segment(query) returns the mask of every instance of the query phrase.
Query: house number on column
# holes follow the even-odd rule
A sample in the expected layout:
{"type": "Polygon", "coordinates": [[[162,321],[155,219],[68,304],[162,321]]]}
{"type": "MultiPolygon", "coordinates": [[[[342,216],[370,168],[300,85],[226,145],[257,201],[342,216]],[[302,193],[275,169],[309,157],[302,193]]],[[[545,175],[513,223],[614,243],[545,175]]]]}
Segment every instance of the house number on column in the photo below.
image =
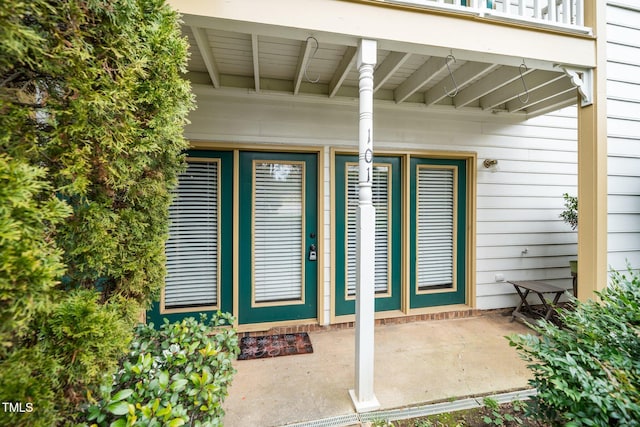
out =
{"type": "MultiPolygon", "coordinates": [[[[371,148],[368,148],[367,148],[364,154],[364,159],[366,163],[370,165],[372,163],[373,159],[373,153],[371,148]]],[[[371,183],[371,166],[367,166],[367,183],[371,183]]],[[[371,143],[371,129],[368,129],[368,136],[367,145],[370,147],[371,143]]]]}

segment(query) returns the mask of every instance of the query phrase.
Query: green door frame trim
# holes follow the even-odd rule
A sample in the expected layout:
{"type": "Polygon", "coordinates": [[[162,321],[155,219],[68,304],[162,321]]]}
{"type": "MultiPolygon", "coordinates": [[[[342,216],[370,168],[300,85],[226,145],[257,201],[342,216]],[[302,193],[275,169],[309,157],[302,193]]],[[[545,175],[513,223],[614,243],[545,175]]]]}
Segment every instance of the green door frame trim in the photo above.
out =
{"type": "MultiPolygon", "coordinates": [[[[476,308],[476,190],[478,157],[476,152],[461,151],[409,150],[402,152],[382,149],[376,151],[376,158],[385,157],[398,157],[401,161],[402,238],[401,295],[402,301],[400,310],[376,311],[376,319],[392,318],[416,315],[425,315],[452,310],[469,310],[476,308]],[[413,267],[411,263],[411,192],[409,186],[411,179],[411,162],[416,159],[429,159],[438,163],[452,162],[466,173],[463,179],[458,178],[459,195],[465,195],[464,206],[458,208],[458,215],[465,215],[466,223],[458,231],[458,237],[465,238],[465,245],[458,254],[458,265],[464,268],[464,275],[460,277],[458,299],[448,302],[441,301],[438,305],[429,304],[421,305],[411,304],[411,279],[413,267]]],[[[336,177],[338,169],[336,159],[343,155],[356,155],[352,150],[334,147],[330,148],[331,202],[331,260],[332,270],[337,266],[338,227],[336,217],[338,199],[336,177]]],[[[335,308],[338,290],[336,284],[336,272],[331,271],[330,324],[334,324],[354,321],[354,315],[338,315],[335,308]]]]}
{"type": "MultiPolygon", "coordinates": [[[[330,175],[335,175],[334,159],[337,154],[354,154],[349,150],[342,150],[336,147],[328,148],[316,146],[290,146],[201,142],[194,141],[187,155],[197,157],[212,157],[220,153],[223,157],[222,163],[223,174],[231,173],[232,179],[222,179],[222,192],[231,191],[232,201],[225,205],[237,210],[239,196],[234,189],[241,179],[238,173],[239,154],[244,151],[267,153],[305,153],[317,156],[317,238],[318,255],[317,268],[317,310],[311,318],[306,319],[268,322],[252,324],[238,324],[238,314],[239,252],[236,244],[230,251],[224,251],[225,258],[231,256],[233,269],[225,269],[225,276],[232,275],[231,288],[223,287],[220,296],[223,310],[234,313],[236,317],[235,325],[240,331],[263,330],[268,327],[303,324],[318,320],[321,325],[327,320],[331,323],[348,321],[351,316],[336,316],[334,309],[335,288],[334,273],[331,278],[331,304],[329,308],[330,318],[326,319],[324,311],[324,255],[324,180],[325,175],[324,164],[326,152],[329,151],[330,175]],[[231,308],[223,300],[224,296],[233,295],[231,308]]],[[[438,307],[412,308],[409,301],[410,293],[407,284],[410,279],[409,255],[410,251],[410,213],[408,208],[410,196],[409,190],[404,183],[410,180],[410,160],[414,158],[449,159],[461,160],[466,163],[467,177],[466,187],[467,199],[467,228],[464,233],[467,239],[467,250],[465,254],[466,278],[464,285],[466,292],[465,304],[453,304],[460,308],[475,308],[475,287],[476,265],[475,260],[476,244],[475,227],[477,154],[473,152],[411,151],[401,153],[389,150],[377,150],[381,156],[400,157],[402,167],[402,247],[402,302],[400,311],[378,312],[377,318],[404,316],[439,311],[438,307]]],[[[168,315],[160,313],[159,303],[157,301],[147,313],[147,319],[157,324],[162,323],[162,317],[168,317],[172,321],[191,316],[197,316],[200,312],[195,308],[191,311],[168,315]]],[[[231,237],[231,241],[237,241],[238,219],[236,215],[223,215],[222,232],[231,237]]],[[[335,219],[331,223],[330,243],[332,247],[330,265],[335,266],[335,219]]],[[[330,185],[331,215],[335,218],[335,179],[331,179],[330,185]]],[[[223,278],[225,284],[228,279],[223,278]]]]}
{"type": "MultiPolygon", "coordinates": [[[[333,289],[334,295],[332,309],[336,316],[351,315],[355,313],[355,298],[347,298],[346,279],[346,206],[346,165],[353,163],[357,164],[358,160],[357,155],[341,154],[334,154],[334,189],[335,209],[333,213],[333,220],[335,224],[335,251],[333,277],[333,289]]],[[[376,312],[395,310],[400,310],[402,302],[402,161],[402,156],[375,155],[373,160],[375,164],[391,165],[390,186],[391,195],[390,250],[391,255],[389,293],[376,295],[375,308],[376,312]]]]}
{"type": "MultiPolygon", "coordinates": [[[[239,200],[238,222],[240,238],[238,242],[238,309],[237,316],[239,324],[251,324],[315,319],[318,314],[318,287],[323,286],[318,280],[318,261],[307,261],[307,249],[312,243],[319,247],[319,236],[318,227],[322,225],[318,218],[318,153],[296,153],[249,151],[240,151],[239,156],[239,176],[240,180],[238,188],[239,200]],[[288,302],[269,304],[253,304],[252,288],[253,268],[241,265],[241,260],[250,260],[250,266],[253,266],[253,238],[248,238],[245,233],[253,227],[252,213],[253,205],[253,169],[254,161],[279,161],[288,162],[305,161],[304,188],[305,198],[303,257],[305,261],[304,274],[304,293],[303,300],[294,304],[288,302]],[[311,239],[310,234],[315,232],[315,237],[311,239]]],[[[323,255],[318,251],[318,258],[323,255]]]]}
{"type": "Polygon", "coordinates": [[[233,238],[232,234],[233,226],[233,206],[234,184],[233,175],[234,155],[233,151],[203,150],[188,150],[186,153],[188,162],[189,158],[218,159],[220,166],[220,192],[219,196],[220,222],[220,254],[219,275],[220,279],[217,309],[204,309],[198,306],[167,310],[160,304],[164,299],[154,302],[146,314],[147,320],[158,327],[163,323],[163,317],[172,322],[179,321],[187,317],[198,317],[202,312],[210,316],[218,310],[232,312],[233,306],[233,238]]]}
{"type": "Polygon", "coordinates": [[[470,284],[467,278],[467,270],[468,266],[467,257],[469,243],[467,234],[468,224],[467,167],[467,161],[462,159],[428,158],[412,157],[410,162],[409,181],[410,203],[410,242],[409,261],[410,269],[409,304],[411,309],[445,305],[465,304],[467,300],[467,288],[470,284]],[[418,291],[416,281],[416,259],[417,237],[416,232],[417,210],[417,171],[420,166],[449,167],[454,167],[457,175],[457,191],[455,203],[456,207],[455,213],[456,217],[454,268],[456,286],[450,291],[440,289],[432,291],[418,291]]]}

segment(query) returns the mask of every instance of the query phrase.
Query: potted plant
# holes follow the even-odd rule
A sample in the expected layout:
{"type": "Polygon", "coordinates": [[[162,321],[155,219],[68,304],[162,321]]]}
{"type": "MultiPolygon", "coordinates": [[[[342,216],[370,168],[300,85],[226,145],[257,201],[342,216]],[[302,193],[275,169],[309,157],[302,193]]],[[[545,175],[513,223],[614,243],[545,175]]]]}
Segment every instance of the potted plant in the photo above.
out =
{"type": "MultiPolygon", "coordinates": [[[[564,222],[565,222],[571,226],[572,230],[576,230],[578,223],[578,202],[577,197],[571,196],[567,193],[563,194],[565,208],[560,215],[564,222]]],[[[577,273],[577,260],[571,260],[570,262],[571,272],[573,273],[577,273]]]]}

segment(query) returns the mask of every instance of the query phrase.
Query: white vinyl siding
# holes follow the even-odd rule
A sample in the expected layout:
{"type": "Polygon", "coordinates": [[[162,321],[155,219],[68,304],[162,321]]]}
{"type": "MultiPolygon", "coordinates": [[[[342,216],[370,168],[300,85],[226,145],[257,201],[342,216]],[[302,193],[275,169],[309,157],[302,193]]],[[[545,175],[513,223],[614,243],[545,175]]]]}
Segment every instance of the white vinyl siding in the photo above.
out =
{"type": "Polygon", "coordinates": [[[305,254],[302,249],[304,233],[303,219],[304,205],[304,163],[257,162],[254,165],[253,175],[254,179],[254,238],[254,302],[259,303],[302,299],[303,277],[303,258],[305,254]]]}
{"type": "Polygon", "coordinates": [[[454,283],[454,258],[455,202],[454,198],[455,190],[455,170],[451,168],[438,168],[418,166],[417,170],[416,189],[417,200],[416,225],[417,242],[416,255],[416,271],[417,289],[422,290],[452,288],[454,283]]]}
{"type": "Polygon", "coordinates": [[[179,182],[174,192],[174,199],[169,209],[170,221],[169,239],[166,244],[167,270],[164,298],[164,306],[168,309],[193,306],[213,306],[217,304],[218,297],[219,231],[219,161],[190,161],[186,171],[179,176],[179,182]]]}
{"type": "MultiPolygon", "coordinates": [[[[390,188],[390,166],[374,165],[373,172],[372,197],[376,215],[375,226],[375,293],[387,293],[389,288],[390,258],[389,246],[390,226],[389,216],[391,207],[390,188]]],[[[357,210],[359,198],[358,175],[359,177],[358,164],[348,164],[346,166],[347,185],[346,200],[347,211],[346,230],[347,242],[346,261],[347,267],[346,271],[347,277],[347,294],[355,297],[356,289],[356,266],[357,262],[356,249],[356,231],[357,210]]]]}
{"type": "Polygon", "coordinates": [[[607,104],[608,162],[608,264],[616,270],[625,271],[627,260],[635,270],[640,268],[640,4],[635,0],[619,0],[608,2],[607,13],[607,104]]]}

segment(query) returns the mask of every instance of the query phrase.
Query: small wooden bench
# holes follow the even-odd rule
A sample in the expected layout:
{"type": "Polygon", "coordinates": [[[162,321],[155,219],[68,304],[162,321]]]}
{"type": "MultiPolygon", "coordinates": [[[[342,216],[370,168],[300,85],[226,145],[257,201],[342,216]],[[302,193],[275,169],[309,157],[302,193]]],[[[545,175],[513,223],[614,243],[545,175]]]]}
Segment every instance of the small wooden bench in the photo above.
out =
{"type": "Polygon", "coordinates": [[[541,281],[509,281],[515,288],[520,298],[520,302],[512,313],[512,322],[517,317],[532,323],[541,318],[547,320],[551,319],[555,312],[555,308],[560,298],[567,290],[541,281]],[[532,292],[538,296],[542,305],[542,309],[532,307],[527,300],[527,296],[532,292]],[[553,303],[548,303],[543,294],[554,294],[553,303]]]}

